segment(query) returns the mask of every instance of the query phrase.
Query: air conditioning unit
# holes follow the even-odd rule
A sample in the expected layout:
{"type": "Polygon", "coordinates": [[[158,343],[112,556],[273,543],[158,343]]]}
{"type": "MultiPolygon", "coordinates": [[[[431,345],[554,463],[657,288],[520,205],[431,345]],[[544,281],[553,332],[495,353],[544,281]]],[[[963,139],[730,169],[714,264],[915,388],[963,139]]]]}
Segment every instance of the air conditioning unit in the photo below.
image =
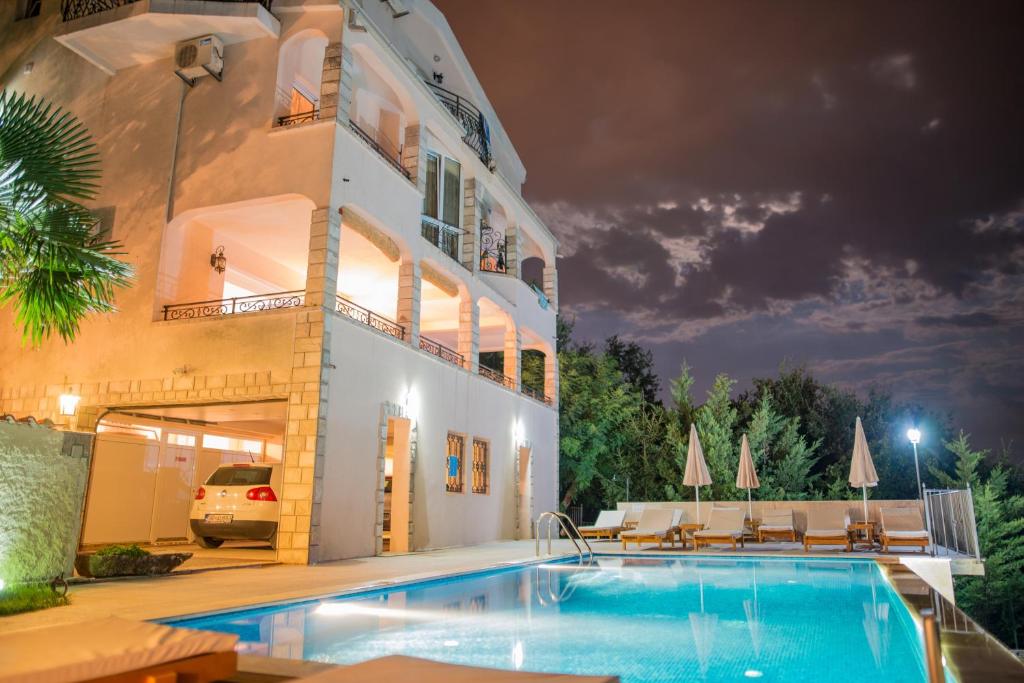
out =
{"type": "Polygon", "coordinates": [[[219,81],[222,77],[223,67],[223,42],[215,35],[206,35],[182,42],[175,46],[175,73],[191,86],[195,84],[196,79],[210,74],[219,81]]]}

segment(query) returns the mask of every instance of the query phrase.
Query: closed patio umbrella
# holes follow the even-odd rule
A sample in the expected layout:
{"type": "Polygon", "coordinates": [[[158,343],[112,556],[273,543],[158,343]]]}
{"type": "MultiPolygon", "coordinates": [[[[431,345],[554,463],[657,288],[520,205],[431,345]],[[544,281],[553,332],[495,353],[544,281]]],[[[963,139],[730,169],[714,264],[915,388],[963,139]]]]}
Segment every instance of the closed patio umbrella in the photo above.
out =
{"type": "Polygon", "coordinates": [[[866,491],[866,487],[875,487],[878,483],[878,476],[871,457],[862,424],[861,419],[857,416],[855,427],[855,440],[849,479],[849,484],[854,487],[861,487],[863,493],[864,521],[868,522],[868,513],[866,491]]]}
{"type": "Polygon", "coordinates": [[[736,481],[737,488],[748,490],[748,518],[753,521],[752,512],[752,508],[751,489],[759,487],[759,482],[753,462],[748,440],[747,435],[743,434],[741,442],[741,449],[739,465],[736,481]]]}
{"type": "Polygon", "coordinates": [[[697,522],[700,523],[699,493],[699,486],[710,485],[712,481],[699,440],[695,424],[691,424],[687,458],[683,481],[684,485],[695,487],[695,491],[697,506],[697,522]]]}

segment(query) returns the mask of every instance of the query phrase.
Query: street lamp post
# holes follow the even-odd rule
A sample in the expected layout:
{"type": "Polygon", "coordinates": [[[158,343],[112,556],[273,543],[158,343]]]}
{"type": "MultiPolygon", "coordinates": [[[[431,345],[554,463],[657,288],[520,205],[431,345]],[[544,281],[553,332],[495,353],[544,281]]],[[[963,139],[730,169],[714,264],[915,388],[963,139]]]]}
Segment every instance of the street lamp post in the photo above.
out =
{"type": "Polygon", "coordinates": [[[917,481],[917,488],[919,496],[919,499],[923,499],[923,491],[920,474],[919,466],[918,451],[917,447],[921,437],[921,433],[919,429],[915,428],[910,428],[907,432],[907,436],[913,447],[915,465],[915,469],[917,481]]]}

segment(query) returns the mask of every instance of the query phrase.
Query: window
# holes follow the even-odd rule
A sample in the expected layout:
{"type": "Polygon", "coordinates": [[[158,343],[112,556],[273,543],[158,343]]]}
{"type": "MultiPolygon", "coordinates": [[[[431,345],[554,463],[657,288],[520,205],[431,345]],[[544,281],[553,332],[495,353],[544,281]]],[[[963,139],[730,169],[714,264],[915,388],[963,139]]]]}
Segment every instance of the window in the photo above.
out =
{"type": "Polygon", "coordinates": [[[196,438],[194,435],[175,433],[172,432],[167,434],[167,441],[168,445],[187,447],[195,447],[196,443],[196,438]]]}
{"type": "Polygon", "coordinates": [[[473,444],[472,477],[472,492],[479,494],[487,494],[489,490],[489,442],[478,439],[474,439],[473,444]]]}
{"type": "Polygon", "coordinates": [[[463,493],[463,483],[465,439],[462,435],[449,433],[447,438],[446,473],[446,492],[463,493]]]}
{"type": "Polygon", "coordinates": [[[460,199],[461,191],[461,165],[455,160],[433,152],[427,152],[426,184],[423,209],[424,214],[453,227],[458,227],[460,223],[459,216],[461,205],[460,199]]]}
{"type": "Polygon", "coordinates": [[[250,440],[211,434],[203,434],[202,447],[206,449],[211,449],[244,452],[251,454],[261,454],[263,451],[263,442],[260,440],[250,440]]]}
{"type": "Polygon", "coordinates": [[[211,474],[205,483],[209,485],[220,486],[242,486],[265,485],[270,484],[272,471],[270,467],[251,467],[243,465],[234,465],[226,467],[220,467],[211,474]]]}

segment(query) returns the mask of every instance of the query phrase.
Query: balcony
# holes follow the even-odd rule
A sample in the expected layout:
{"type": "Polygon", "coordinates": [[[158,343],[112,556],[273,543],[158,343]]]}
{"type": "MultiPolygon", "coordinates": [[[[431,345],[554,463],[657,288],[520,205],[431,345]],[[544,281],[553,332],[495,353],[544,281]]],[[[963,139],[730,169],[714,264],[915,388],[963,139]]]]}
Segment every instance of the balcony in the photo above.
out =
{"type": "Polygon", "coordinates": [[[404,176],[407,180],[411,180],[411,173],[401,164],[401,150],[397,148],[383,135],[371,128],[367,130],[350,120],[350,129],[393,168],[404,176]]]}
{"type": "Polygon", "coordinates": [[[62,23],[55,37],[57,41],[110,75],[121,69],[166,58],[173,54],[174,46],[179,42],[207,34],[215,34],[227,45],[265,37],[278,38],[280,23],[269,11],[272,0],[195,0],[188,2],[173,0],[61,0],[62,23]]]}
{"type": "Polygon", "coordinates": [[[425,351],[459,367],[464,367],[464,356],[444,345],[421,335],[419,345],[420,349],[425,351]]]}
{"type": "Polygon", "coordinates": [[[507,274],[507,255],[506,240],[503,234],[482,221],[480,228],[480,270],[484,272],[507,274]]]}
{"type": "Polygon", "coordinates": [[[552,405],[552,399],[541,391],[532,388],[524,385],[520,388],[522,394],[547,405],[552,405]]]}
{"type": "Polygon", "coordinates": [[[461,230],[429,216],[421,215],[421,233],[423,238],[438,248],[447,256],[461,265],[463,265],[459,257],[461,230]]]}
{"type": "Polygon", "coordinates": [[[503,386],[515,392],[515,379],[481,364],[478,369],[480,376],[503,386]]]}
{"type": "Polygon", "coordinates": [[[405,339],[405,330],[404,326],[364,308],[341,296],[336,296],[336,311],[385,335],[401,340],[405,339]]]}
{"type": "Polygon", "coordinates": [[[163,320],[170,321],[194,319],[273,310],[303,306],[305,291],[290,291],[223,299],[163,305],[163,320]]]}
{"type": "Polygon", "coordinates": [[[435,97],[452,115],[462,128],[464,133],[463,140],[477,155],[486,166],[490,167],[493,159],[490,144],[489,128],[486,119],[475,105],[458,95],[429,81],[424,81],[435,97]]]}

